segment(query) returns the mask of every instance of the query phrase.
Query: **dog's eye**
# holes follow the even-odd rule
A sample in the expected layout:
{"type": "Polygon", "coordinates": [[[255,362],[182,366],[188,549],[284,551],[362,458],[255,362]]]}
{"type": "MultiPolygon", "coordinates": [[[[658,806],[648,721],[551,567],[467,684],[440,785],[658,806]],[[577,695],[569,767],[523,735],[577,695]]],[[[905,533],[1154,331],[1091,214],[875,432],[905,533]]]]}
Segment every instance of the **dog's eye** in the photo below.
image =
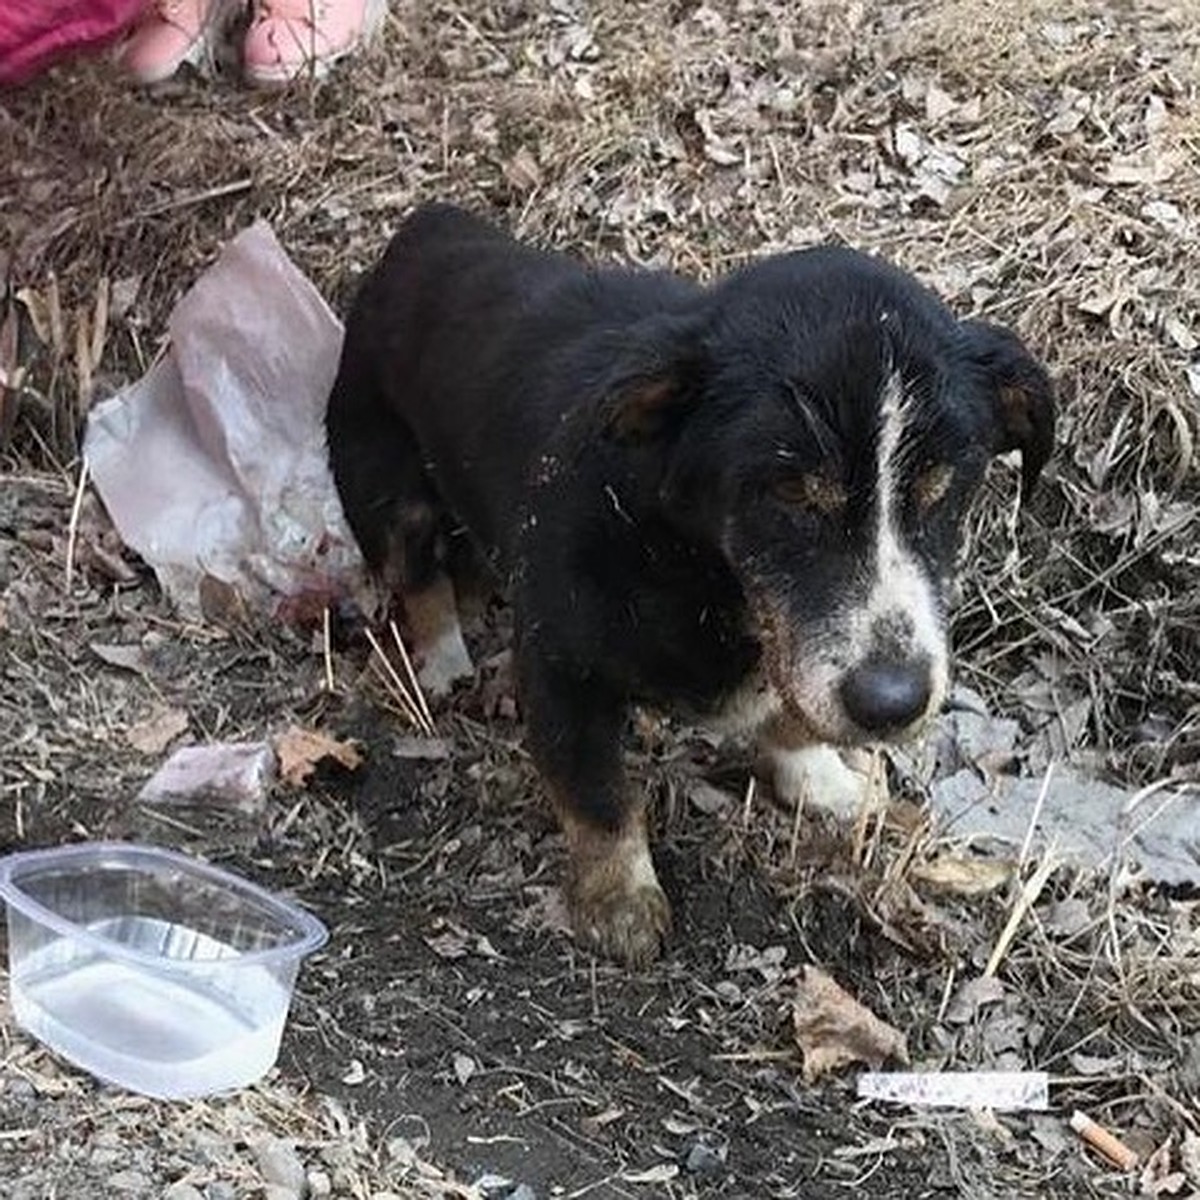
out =
{"type": "Polygon", "coordinates": [[[841,484],[824,475],[809,474],[782,479],[776,482],[773,489],[776,497],[787,505],[808,508],[826,514],[831,514],[844,509],[847,499],[845,490],[841,484]]]}
{"type": "Polygon", "coordinates": [[[919,509],[926,510],[932,507],[945,497],[953,481],[954,471],[949,465],[939,464],[928,467],[919,474],[915,483],[915,496],[919,509]]]}

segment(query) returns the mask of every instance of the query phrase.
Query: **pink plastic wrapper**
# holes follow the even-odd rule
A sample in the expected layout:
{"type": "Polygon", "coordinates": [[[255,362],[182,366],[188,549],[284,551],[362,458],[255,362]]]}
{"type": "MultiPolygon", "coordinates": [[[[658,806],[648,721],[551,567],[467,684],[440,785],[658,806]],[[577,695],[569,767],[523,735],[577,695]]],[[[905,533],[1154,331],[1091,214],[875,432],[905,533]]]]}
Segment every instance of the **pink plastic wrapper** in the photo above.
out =
{"type": "Polygon", "coordinates": [[[144,378],[91,410],[83,450],[97,490],[124,541],[151,565],[172,602],[187,616],[201,616],[200,587],[206,575],[234,588],[249,608],[284,619],[309,620],[325,605],[349,600],[365,608],[371,602],[359,552],[345,521],[327,461],[323,414],[341,353],[342,326],[312,285],[288,259],[269,228],[261,222],[240,233],[177,305],[170,319],[171,350],[144,378]]]}
{"type": "Polygon", "coordinates": [[[0,87],[16,85],[26,81],[62,58],[100,48],[118,37],[133,24],[147,7],[149,0],[1,0],[0,5],[0,87]]]}

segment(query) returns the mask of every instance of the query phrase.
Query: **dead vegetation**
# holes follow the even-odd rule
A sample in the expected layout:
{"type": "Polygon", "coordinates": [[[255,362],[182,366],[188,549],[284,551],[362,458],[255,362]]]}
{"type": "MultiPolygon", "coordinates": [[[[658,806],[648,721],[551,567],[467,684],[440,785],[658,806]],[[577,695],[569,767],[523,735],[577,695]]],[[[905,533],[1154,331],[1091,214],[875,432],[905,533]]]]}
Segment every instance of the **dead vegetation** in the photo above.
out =
{"type": "MultiPolygon", "coordinates": [[[[338,907],[350,948],[375,907],[406,903],[409,940],[374,950],[376,976],[353,954],[322,978],[307,1016],[336,1051],[388,1069],[391,1034],[373,1034],[353,991],[387,998],[409,1039],[436,1013],[441,1035],[495,1074],[508,1062],[453,1008],[458,957],[428,966],[434,919],[453,913],[528,960],[532,992],[572,1021],[599,1022],[588,1003],[634,1004],[673,1038],[681,1020],[765,1113],[775,1113],[789,970],[771,947],[791,944],[908,1037],[913,1059],[945,1068],[1035,1064],[1051,1071],[1059,1099],[1123,1129],[1146,1160],[1173,1135],[1145,1194],[1184,1169],[1182,1151],[1200,1132],[1196,1013],[1200,983],[1200,915],[1187,894],[1130,897],[1118,863],[1103,888],[1050,868],[1009,940],[1003,931],[1043,859],[983,859],[946,840],[906,803],[846,844],[808,836],[690,743],[676,758],[649,738],[639,760],[687,885],[700,891],[753,866],[767,881],[779,915],[755,928],[723,915],[642,993],[576,964],[538,915],[547,844],[513,726],[488,707],[437,719],[446,754],[421,761],[423,782],[366,774],[376,824],[335,786],[294,793],[266,831],[193,830],[159,814],[124,812],[116,795],[151,769],[137,736],[170,711],[188,714],[184,738],[260,738],[299,722],[352,734],[368,679],[363,655],[325,657],[287,631],[225,633],[178,622],[87,500],[72,526],[79,430],[91,402],[143,372],[162,348],[170,306],[231,235],[260,215],[336,307],[407,209],[420,198],[455,198],[500,215],[525,236],[590,254],[712,275],[752,256],[832,239],[888,254],[939,288],[957,310],[1014,324],[1051,366],[1063,394],[1060,453],[1030,509],[1016,513],[1013,472],[1000,467],[972,520],[955,631],[960,677],[1018,725],[1010,772],[1064,760],[1130,785],[1197,781],[1200,743],[1200,29],[1190,5],[956,0],[933,3],[453,3],[394,3],[384,42],[320,88],[272,98],[186,79],[150,96],[119,86],[96,64],[69,68],[8,99],[0,118],[0,744],[0,836],[6,843],[120,827],[272,865],[285,882],[338,907]],[[418,834],[381,799],[398,788],[426,812],[418,834]],[[467,834],[489,821],[483,846],[467,834]]],[[[970,1194],[1096,1195],[1125,1186],[1081,1167],[1056,1118],[1035,1116],[1020,1125],[852,1125],[868,1174],[910,1152],[945,1153],[950,1189],[970,1194]]],[[[630,1128],[658,1116],[581,1052],[578,1079],[560,1072],[554,1044],[528,1105],[620,1093],[621,1105],[588,1107],[588,1152],[603,1144],[616,1194],[636,1193],[645,1163],[630,1128]]],[[[495,982],[499,1000],[540,1030],[533,999],[495,982]]],[[[745,1121],[746,1103],[730,1104],[721,1136],[745,1121]]],[[[659,1185],[696,1195],[677,1170],[659,1185]]],[[[838,1187],[862,1164],[841,1158],[838,1187]]]]}

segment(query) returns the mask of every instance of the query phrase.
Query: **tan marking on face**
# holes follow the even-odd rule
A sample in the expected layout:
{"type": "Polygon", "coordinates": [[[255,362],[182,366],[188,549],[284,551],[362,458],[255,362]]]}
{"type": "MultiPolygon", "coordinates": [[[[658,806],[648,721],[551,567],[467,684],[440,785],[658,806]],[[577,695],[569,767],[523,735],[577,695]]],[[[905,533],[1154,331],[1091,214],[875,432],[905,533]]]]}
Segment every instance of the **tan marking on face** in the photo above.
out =
{"type": "Polygon", "coordinates": [[[827,515],[842,511],[848,502],[844,485],[824,474],[807,474],[793,478],[781,480],[775,486],[776,495],[786,503],[812,509],[827,515]]]}
{"type": "Polygon", "coordinates": [[[919,474],[915,483],[915,495],[918,507],[923,511],[927,511],[945,497],[953,481],[954,473],[953,468],[945,464],[937,464],[924,470],[919,474]]]}

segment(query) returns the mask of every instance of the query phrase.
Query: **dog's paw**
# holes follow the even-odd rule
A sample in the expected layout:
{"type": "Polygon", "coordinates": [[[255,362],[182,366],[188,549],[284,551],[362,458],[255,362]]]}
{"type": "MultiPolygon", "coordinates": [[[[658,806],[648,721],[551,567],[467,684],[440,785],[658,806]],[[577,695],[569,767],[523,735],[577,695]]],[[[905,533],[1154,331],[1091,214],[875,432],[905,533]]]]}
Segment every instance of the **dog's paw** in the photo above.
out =
{"type": "Polygon", "coordinates": [[[571,918],[576,939],[596,952],[636,968],[644,967],[658,957],[671,925],[671,907],[659,883],[645,846],[630,848],[619,844],[610,855],[589,865],[589,869],[577,876],[570,890],[571,918]]]}
{"type": "Polygon", "coordinates": [[[474,667],[459,628],[455,627],[445,632],[428,648],[418,647],[417,652],[420,662],[417,671],[418,680],[427,695],[436,699],[448,695],[457,681],[474,677],[474,667]]]}
{"type": "Polygon", "coordinates": [[[867,763],[862,770],[849,766],[838,751],[826,745],[816,745],[797,749],[766,748],[776,800],[788,807],[803,807],[833,816],[839,820],[854,820],[864,808],[878,807],[882,799],[871,786],[867,763]]]}

